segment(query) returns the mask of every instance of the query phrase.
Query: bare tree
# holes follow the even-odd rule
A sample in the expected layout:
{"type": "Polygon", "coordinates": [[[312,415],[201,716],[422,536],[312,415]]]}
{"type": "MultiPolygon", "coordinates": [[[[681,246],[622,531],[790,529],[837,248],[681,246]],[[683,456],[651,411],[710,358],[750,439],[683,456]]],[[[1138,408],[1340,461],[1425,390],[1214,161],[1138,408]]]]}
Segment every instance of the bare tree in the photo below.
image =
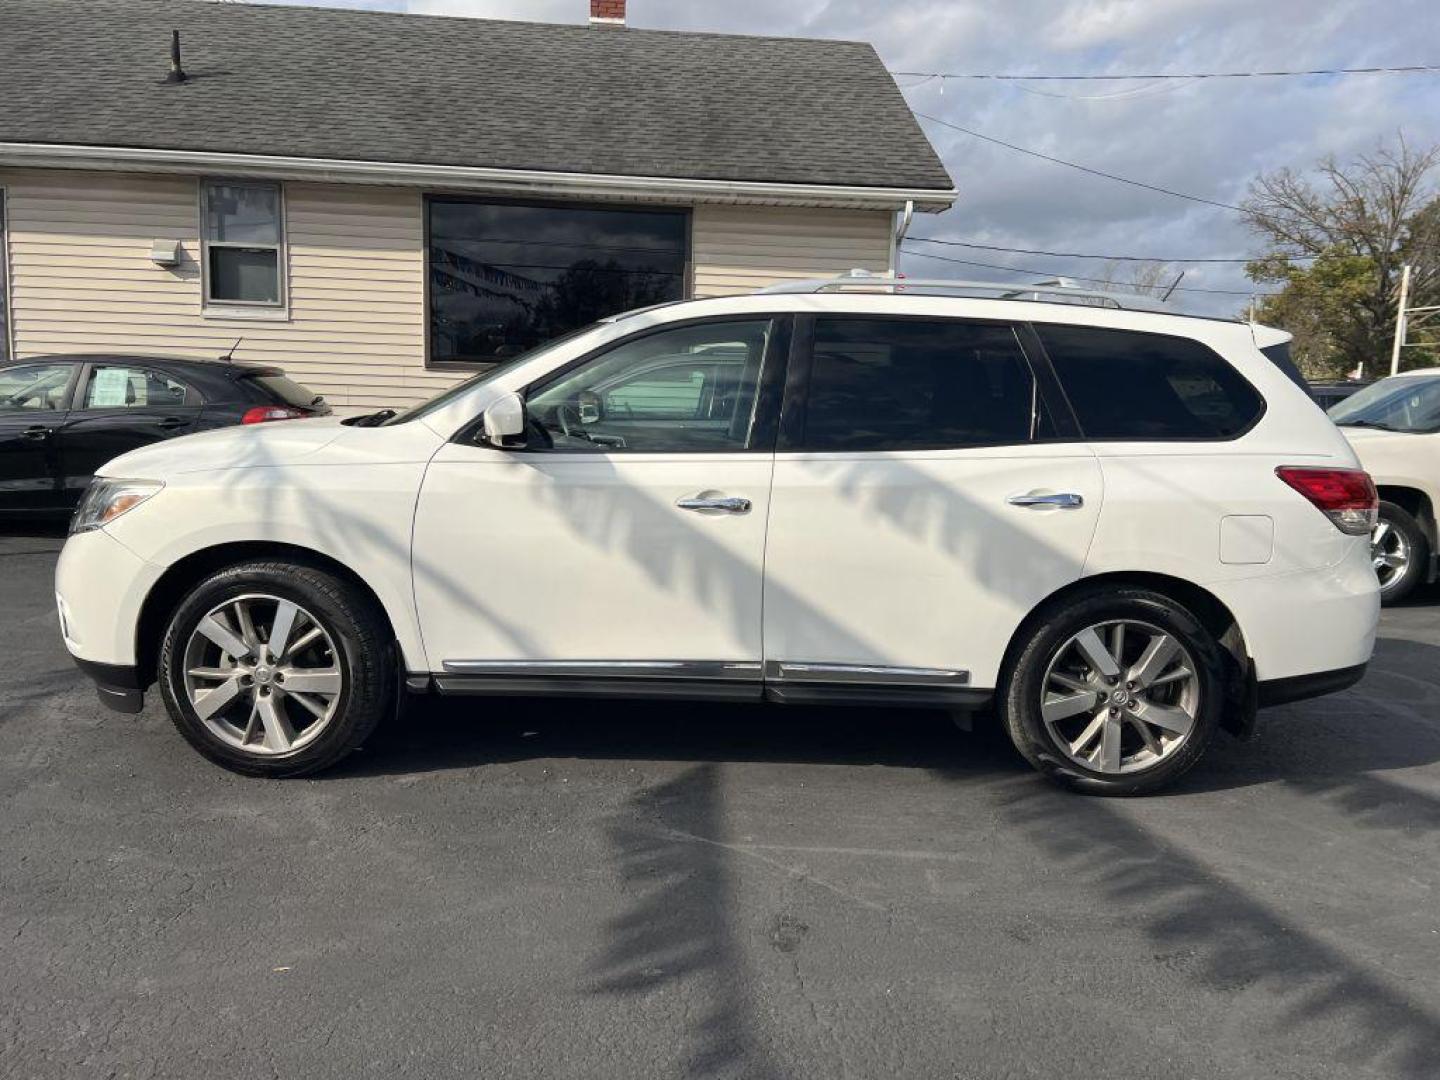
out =
{"type": "Polygon", "coordinates": [[[1303,334],[1309,368],[1335,371],[1365,363],[1373,371],[1388,354],[1395,316],[1401,265],[1413,265],[1412,293],[1430,303],[1440,287],[1440,209],[1431,180],[1440,158],[1440,147],[1414,151],[1400,135],[1394,144],[1342,163],[1331,157],[1321,160],[1310,177],[1286,167],[1256,178],[1244,206],[1251,227],[1267,244],[1267,252],[1247,267],[1252,280],[1283,284],[1282,294],[1265,302],[1264,313],[1299,334],[1303,334]]]}
{"type": "Polygon", "coordinates": [[[1120,262],[1111,260],[1104,264],[1099,276],[1104,282],[1098,286],[1105,291],[1133,293],[1143,295],[1163,295],[1175,281],[1179,272],[1172,269],[1168,263],[1158,261],[1120,262]]]}

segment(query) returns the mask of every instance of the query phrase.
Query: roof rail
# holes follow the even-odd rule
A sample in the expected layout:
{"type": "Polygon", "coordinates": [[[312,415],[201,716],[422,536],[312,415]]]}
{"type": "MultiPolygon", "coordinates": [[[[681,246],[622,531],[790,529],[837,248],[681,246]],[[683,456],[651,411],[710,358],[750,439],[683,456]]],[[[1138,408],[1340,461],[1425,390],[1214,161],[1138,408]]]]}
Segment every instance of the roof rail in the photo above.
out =
{"type": "Polygon", "coordinates": [[[1169,305],[1153,297],[1080,288],[1064,277],[1025,285],[987,281],[956,279],[923,279],[874,274],[858,269],[834,278],[784,282],[760,289],[758,293],[807,294],[854,291],[869,292],[884,290],[896,295],[929,295],[939,292],[979,293],[990,299],[1021,300],[1048,303],[1067,303],[1127,310],[1174,313],[1169,305]]]}

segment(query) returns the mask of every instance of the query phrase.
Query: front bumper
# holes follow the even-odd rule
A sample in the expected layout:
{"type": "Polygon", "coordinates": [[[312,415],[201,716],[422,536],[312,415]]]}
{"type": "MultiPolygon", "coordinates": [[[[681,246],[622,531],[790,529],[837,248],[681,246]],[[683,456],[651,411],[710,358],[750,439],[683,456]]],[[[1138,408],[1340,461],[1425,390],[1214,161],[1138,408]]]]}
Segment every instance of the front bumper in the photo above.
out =
{"type": "Polygon", "coordinates": [[[115,711],[126,714],[136,714],[142,710],[144,702],[144,691],[137,667],[105,664],[73,657],[81,670],[95,682],[98,696],[102,704],[115,711]]]}
{"type": "Polygon", "coordinates": [[[63,548],[56,568],[55,595],[65,646],[82,670],[96,682],[102,703],[123,712],[138,712],[143,703],[143,687],[136,654],[137,630],[144,601],[164,570],[142,559],[102,529],[71,535],[63,548]]]}

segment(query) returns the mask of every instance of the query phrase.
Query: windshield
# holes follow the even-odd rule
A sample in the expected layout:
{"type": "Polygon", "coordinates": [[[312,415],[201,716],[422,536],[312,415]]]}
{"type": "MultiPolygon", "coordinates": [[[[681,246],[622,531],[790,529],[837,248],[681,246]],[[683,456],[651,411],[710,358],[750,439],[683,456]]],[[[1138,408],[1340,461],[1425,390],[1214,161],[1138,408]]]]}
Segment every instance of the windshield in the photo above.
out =
{"type": "Polygon", "coordinates": [[[602,322],[591,324],[551,340],[535,348],[506,359],[492,367],[446,390],[425,402],[401,412],[386,420],[382,426],[390,426],[416,420],[442,409],[467,392],[544,353],[607,324],[602,322]]]}
{"type": "Polygon", "coordinates": [[[1331,408],[1327,413],[1335,423],[1342,426],[1366,426],[1389,430],[1418,433],[1440,431],[1440,375],[1408,376],[1401,375],[1384,379],[1361,390],[1331,408]]]}

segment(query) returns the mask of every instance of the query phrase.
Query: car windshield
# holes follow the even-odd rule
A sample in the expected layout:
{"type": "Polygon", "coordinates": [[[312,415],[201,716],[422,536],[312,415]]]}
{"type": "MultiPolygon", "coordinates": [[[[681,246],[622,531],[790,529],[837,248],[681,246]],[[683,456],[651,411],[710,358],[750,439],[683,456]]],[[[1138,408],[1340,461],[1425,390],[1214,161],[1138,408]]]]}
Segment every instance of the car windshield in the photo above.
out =
{"type": "Polygon", "coordinates": [[[537,347],[501,361],[492,367],[442,392],[429,400],[386,419],[382,426],[391,426],[416,420],[442,409],[464,394],[512,369],[570,341],[609,323],[602,322],[588,325],[553,339],[537,347]]]}
{"type": "Polygon", "coordinates": [[[1327,413],[1337,425],[1364,427],[1415,433],[1440,431],[1440,375],[1401,375],[1384,379],[1361,390],[1331,408],[1327,413]]]}

